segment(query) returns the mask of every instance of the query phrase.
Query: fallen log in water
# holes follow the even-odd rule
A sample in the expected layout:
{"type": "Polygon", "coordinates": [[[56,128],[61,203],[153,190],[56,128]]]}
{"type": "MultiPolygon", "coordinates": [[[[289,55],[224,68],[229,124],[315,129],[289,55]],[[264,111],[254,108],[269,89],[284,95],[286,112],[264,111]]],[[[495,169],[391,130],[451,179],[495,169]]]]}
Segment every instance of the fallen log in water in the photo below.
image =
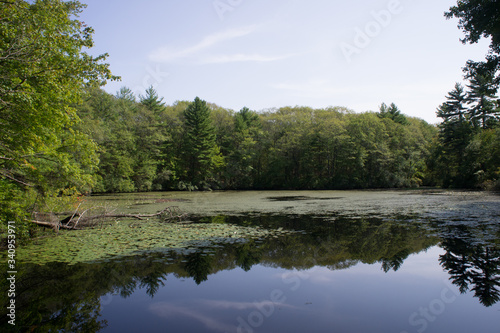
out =
{"type": "Polygon", "coordinates": [[[45,227],[51,228],[57,231],[59,229],[66,229],[77,230],[81,230],[81,228],[75,228],[64,225],[60,223],[54,222],[48,222],[33,220],[31,220],[32,223],[45,227]]]}
{"type": "MultiPolygon", "coordinates": [[[[79,230],[89,227],[93,227],[100,222],[108,219],[119,218],[133,218],[141,220],[144,220],[155,217],[164,217],[164,221],[168,222],[172,222],[176,221],[180,222],[188,215],[179,213],[176,207],[167,207],[163,210],[153,214],[123,214],[105,213],[87,216],[90,209],[86,210],[81,213],[76,212],[72,215],[60,221],[54,221],[53,214],[50,215],[52,221],[41,221],[36,219],[31,221],[31,222],[44,227],[50,227],[57,231],[60,229],[79,230]]],[[[40,214],[35,214],[36,216],[40,214]]]]}

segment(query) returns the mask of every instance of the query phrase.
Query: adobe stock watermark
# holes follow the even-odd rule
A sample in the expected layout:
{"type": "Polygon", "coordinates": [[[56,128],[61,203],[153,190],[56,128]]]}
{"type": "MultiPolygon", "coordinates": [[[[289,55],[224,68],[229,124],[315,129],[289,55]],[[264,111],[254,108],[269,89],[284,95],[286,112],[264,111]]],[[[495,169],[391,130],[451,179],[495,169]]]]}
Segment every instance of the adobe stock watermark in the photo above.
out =
{"type": "Polygon", "coordinates": [[[8,247],[7,262],[8,266],[7,275],[7,279],[9,288],[7,292],[8,299],[7,304],[7,311],[8,323],[13,326],[17,325],[16,324],[16,281],[17,277],[16,248],[16,233],[17,235],[16,222],[14,221],[8,221],[8,247]]]}
{"type": "Polygon", "coordinates": [[[222,22],[225,18],[226,13],[231,12],[232,12],[244,2],[244,0],[216,0],[213,2],[213,6],[219,17],[222,22]]]}
{"type": "Polygon", "coordinates": [[[373,40],[381,34],[383,30],[389,26],[392,22],[394,17],[402,13],[404,8],[400,0],[390,0],[386,8],[378,11],[373,10],[370,14],[373,19],[366,23],[363,28],[357,27],[354,28],[355,35],[351,43],[342,42],[339,47],[348,63],[352,62],[354,56],[359,54],[371,44],[373,40]]]}
{"type": "Polygon", "coordinates": [[[158,85],[164,82],[166,78],[170,76],[169,72],[164,72],[157,63],[154,69],[150,64],[146,68],[146,74],[140,84],[134,87],[133,92],[138,96],[144,93],[149,87],[158,85]]]}
{"type": "MultiPolygon", "coordinates": [[[[268,299],[260,302],[256,301],[253,304],[256,309],[244,317],[239,316],[237,319],[238,324],[237,333],[254,333],[254,330],[264,325],[266,319],[271,317],[275,313],[277,308],[282,307],[287,307],[286,302],[287,301],[286,290],[278,289],[274,289],[270,294],[268,299]]],[[[284,273],[282,276],[282,282],[288,286],[288,292],[294,292],[299,289],[303,281],[309,279],[311,273],[296,271],[298,272],[284,273]]]]}
{"type": "Polygon", "coordinates": [[[286,307],[294,307],[286,304],[287,299],[287,294],[295,292],[299,290],[303,282],[309,279],[314,271],[319,261],[333,253],[327,242],[322,242],[320,247],[316,249],[313,256],[306,259],[305,263],[309,262],[313,268],[307,271],[296,271],[283,273],[281,276],[281,280],[283,284],[287,285],[287,288],[279,289],[274,289],[266,300],[262,301],[255,301],[254,304],[255,310],[251,312],[246,316],[239,316],[237,319],[238,324],[237,329],[237,333],[254,333],[256,329],[257,329],[264,325],[266,319],[268,319],[275,313],[277,308],[286,307]],[[325,252],[321,257],[318,255],[322,248],[325,252]]]}
{"type": "Polygon", "coordinates": [[[441,292],[439,297],[431,300],[427,306],[422,306],[415,312],[410,315],[408,320],[410,325],[415,329],[410,332],[406,331],[402,331],[401,333],[411,333],[415,332],[420,333],[424,333],[429,327],[433,323],[438,319],[438,317],[445,313],[446,309],[457,300],[459,294],[450,287],[445,287],[441,292]]]}

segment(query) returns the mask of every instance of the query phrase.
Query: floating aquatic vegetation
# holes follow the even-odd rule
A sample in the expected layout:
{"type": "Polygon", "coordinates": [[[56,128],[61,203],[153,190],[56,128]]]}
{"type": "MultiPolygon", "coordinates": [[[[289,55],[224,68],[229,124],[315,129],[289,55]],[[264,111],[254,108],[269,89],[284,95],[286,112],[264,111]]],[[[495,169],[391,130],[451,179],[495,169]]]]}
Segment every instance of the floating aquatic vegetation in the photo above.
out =
{"type": "Polygon", "coordinates": [[[167,224],[155,221],[145,221],[125,220],[116,222],[100,229],[63,231],[56,237],[47,238],[18,249],[17,256],[18,261],[28,263],[44,264],[50,262],[65,262],[71,264],[109,260],[118,257],[155,252],[162,252],[175,250],[182,251],[188,249],[208,247],[217,244],[224,244],[243,243],[251,239],[262,239],[289,234],[295,231],[279,229],[275,230],[253,227],[247,227],[228,224],[198,223],[167,224]]]}

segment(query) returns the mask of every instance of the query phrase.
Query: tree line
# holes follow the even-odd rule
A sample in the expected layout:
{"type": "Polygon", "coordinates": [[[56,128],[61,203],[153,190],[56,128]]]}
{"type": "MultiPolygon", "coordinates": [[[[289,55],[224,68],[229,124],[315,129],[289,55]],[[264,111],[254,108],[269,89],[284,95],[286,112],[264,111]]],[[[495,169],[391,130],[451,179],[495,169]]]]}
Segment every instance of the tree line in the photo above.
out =
{"type": "Polygon", "coordinates": [[[98,176],[93,192],[119,192],[175,190],[244,189],[337,189],[415,187],[430,183],[426,162],[431,154],[431,145],[437,133],[436,128],[422,120],[404,116],[395,105],[382,105],[380,112],[357,113],[341,107],[314,109],[307,107],[286,107],[258,112],[243,108],[238,113],[196,98],[193,102],[181,101],[166,106],[152,86],[145,93],[136,100],[129,88],[123,88],[114,96],[99,89],[91,91],[81,110],[80,131],[88,133],[100,148],[98,176]]]}
{"type": "Polygon", "coordinates": [[[484,89],[484,84],[491,88],[491,82],[472,80],[466,93],[459,83],[436,112],[444,121],[436,127],[420,119],[405,116],[394,103],[390,105],[382,104],[378,112],[357,113],[342,107],[315,109],[307,107],[285,107],[257,112],[244,108],[237,112],[209,103],[197,98],[193,101],[179,101],[167,106],[152,87],[136,99],[130,89],[124,87],[114,96],[100,90],[89,91],[87,102],[81,107],[82,129],[100,146],[100,160],[97,183],[93,188],[93,192],[119,192],[181,190],[240,189],[334,189],[401,188],[428,186],[474,188],[498,186],[500,159],[499,105],[494,96],[495,88],[484,89]]]}

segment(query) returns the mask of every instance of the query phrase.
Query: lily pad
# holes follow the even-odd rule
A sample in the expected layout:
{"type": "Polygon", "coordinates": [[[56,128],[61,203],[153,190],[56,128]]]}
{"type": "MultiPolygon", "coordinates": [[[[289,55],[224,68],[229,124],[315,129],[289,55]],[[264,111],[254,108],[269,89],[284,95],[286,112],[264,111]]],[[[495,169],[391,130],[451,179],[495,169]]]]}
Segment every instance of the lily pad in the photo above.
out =
{"type": "Polygon", "coordinates": [[[232,243],[244,243],[251,239],[255,240],[276,237],[295,232],[281,229],[277,230],[214,223],[170,224],[153,221],[145,221],[138,224],[136,220],[131,220],[107,226],[101,229],[97,229],[70,231],[61,231],[59,235],[18,249],[17,254],[17,261],[28,263],[44,264],[50,262],[65,262],[71,264],[86,262],[106,261],[113,258],[145,253],[161,252],[167,250],[183,250],[210,247],[217,244],[232,243]]]}

